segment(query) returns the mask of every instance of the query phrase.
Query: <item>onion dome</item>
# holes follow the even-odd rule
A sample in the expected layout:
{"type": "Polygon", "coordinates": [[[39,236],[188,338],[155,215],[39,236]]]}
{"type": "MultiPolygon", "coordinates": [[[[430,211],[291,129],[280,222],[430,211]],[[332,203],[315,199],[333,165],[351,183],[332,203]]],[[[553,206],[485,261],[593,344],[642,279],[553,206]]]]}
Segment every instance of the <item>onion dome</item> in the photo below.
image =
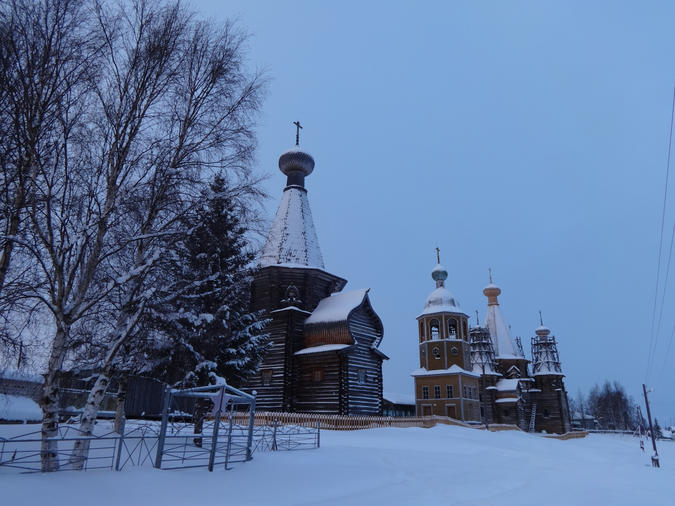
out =
{"type": "Polygon", "coordinates": [[[488,297],[488,305],[498,305],[498,301],[497,297],[501,294],[501,289],[496,285],[491,282],[483,291],[484,295],[488,297]]]}
{"type": "Polygon", "coordinates": [[[432,271],[431,275],[433,280],[437,282],[437,286],[439,282],[444,283],[448,276],[447,270],[439,263],[432,271]]]}
{"type": "Polygon", "coordinates": [[[304,186],[304,178],[313,172],[315,162],[312,156],[308,153],[302,150],[299,146],[296,146],[285,152],[280,156],[278,164],[280,169],[288,178],[288,186],[293,185],[304,186]]]}
{"type": "Polygon", "coordinates": [[[427,298],[425,302],[423,314],[442,312],[449,312],[465,314],[459,307],[459,304],[452,293],[445,287],[445,281],[449,275],[447,271],[439,262],[431,273],[432,278],[436,283],[436,288],[427,298]]]}

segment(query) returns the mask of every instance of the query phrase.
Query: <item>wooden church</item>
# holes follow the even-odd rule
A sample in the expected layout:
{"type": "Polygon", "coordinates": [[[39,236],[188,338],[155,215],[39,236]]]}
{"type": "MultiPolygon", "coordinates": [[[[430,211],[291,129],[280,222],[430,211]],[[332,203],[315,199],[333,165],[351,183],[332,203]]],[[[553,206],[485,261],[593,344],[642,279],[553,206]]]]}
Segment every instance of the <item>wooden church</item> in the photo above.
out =
{"type": "Polygon", "coordinates": [[[382,361],[388,358],[378,349],[383,337],[383,324],[370,303],[367,289],[342,291],[348,281],[325,270],[310,209],[305,180],[314,170],[315,162],[311,155],[300,149],[296,134],[296,146],[279,157],[279,168],[287,178],[281,201],[259,260],[259,268],[252,282],[252,310],[263,310],[269,320],[270,346],[264,357],[258,374],[248,380],[247,389],[257,391],[257,409],[293,412],[307,412],[352,415],[379,415],[382,411],[382,361]]]}
{"type": "Polygon", "coordinates": [[[468,316],[460,307],[458,302],[445,286],[448,273],[440,263],[440,256],[437,265],[432,272],[432,278],[436,283],[436,289],[428,296],[422,313],[418,318],[420,368],[412,372],[415,384],[416,411],[418,415],[441,415],[469,422],[495,423],[516,425],[526,431],[545,431],[551,433],[564,433],[570,431],[570,415],[556,341],[541,321],[531,341],[532,361],[526,358],[519,339],[512,339],[498,301],[501,289],[493,283],[490,273],[490,284],[482,291],[488,300],[485,323],[468,328],[468,316]]]}
{"type": "Polygon", "coordinates": [[[502,423],[518,425],[522,430],[532,432],[565,433],[571,428],[567,393],[564,386],[562,369],[555,339],[541,321],[531,341],[531,361],[526,358],[519,338],[512,339],[509,328],[502,314],[498,299],[501,289],[493,283],[490,273],[490,284],[482,291],[488,300],[485,323],[470,330],[470,342],[473,371],[480,375],[481,418],[487,423],[502,423]],[[531,363],[532,373],[528,370],[531,363]]]}

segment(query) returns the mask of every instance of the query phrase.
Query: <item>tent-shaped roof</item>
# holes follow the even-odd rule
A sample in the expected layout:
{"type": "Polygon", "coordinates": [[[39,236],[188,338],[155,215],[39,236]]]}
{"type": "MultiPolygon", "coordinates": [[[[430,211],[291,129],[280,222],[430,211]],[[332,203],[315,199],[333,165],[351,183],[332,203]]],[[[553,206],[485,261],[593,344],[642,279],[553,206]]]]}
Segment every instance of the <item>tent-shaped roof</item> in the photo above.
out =
{"type": "Polygon", "coordinates": [[[491,284],[484,289],[484,293],[488,298],[488,306],[486,314],[485,327],[488,327],[493,344],[496,358],[523,358],[516,347],[514,342],[511,337],[508,327],[503,317],[497,298],[501,291],[498,286],[491,284]]]}
{"type": "Polygon", "coordinates": [[[280,265],[294,267],[310,267],[324,269],[324,265],[313,221],[306,190],[300,187],[290,186],[285,189],[278,209],[260,257],[260,266],[265,267],[273,265],[280,265]]]}

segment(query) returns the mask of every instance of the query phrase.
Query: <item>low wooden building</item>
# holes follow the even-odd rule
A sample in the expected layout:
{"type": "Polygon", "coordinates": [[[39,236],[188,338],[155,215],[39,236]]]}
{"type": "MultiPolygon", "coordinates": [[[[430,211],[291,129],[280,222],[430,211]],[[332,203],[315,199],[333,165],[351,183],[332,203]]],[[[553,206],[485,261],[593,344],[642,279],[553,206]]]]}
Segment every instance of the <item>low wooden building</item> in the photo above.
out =
{"type": "Polygon", "coordinates": [[[270,347],[263,359],[259,374],[249,379],[245,388],[257,391],[257,405],[259,409],[280,411],[378,415],[382,413],[382,361],[387,358],[378,348],[383,338],[383,325],[370,303],[367,289],[342,292],[347,281],[326,271],[315,230],[304,181],[314,168],[314,159],[297,146],[279,157],[279,168],[288,177],[282,199],[260,257],[259,268],[252,282],[252,310],[264,310],[269,319],[270,347]]]}

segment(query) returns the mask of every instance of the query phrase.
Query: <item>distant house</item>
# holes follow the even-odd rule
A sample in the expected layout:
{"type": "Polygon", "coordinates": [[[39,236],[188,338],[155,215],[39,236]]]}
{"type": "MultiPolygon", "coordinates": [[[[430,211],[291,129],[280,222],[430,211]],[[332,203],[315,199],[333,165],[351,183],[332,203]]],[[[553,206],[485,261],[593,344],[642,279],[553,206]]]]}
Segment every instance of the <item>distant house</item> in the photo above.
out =
{"type": "Polygon", "coordinates": [[[586,413],[582,413],[578,411],[574,411],[572,417],[572,428],[577,429],[587,430],[591,430],[596,429],[598,425],[598,421],[591,415],[586,413]]]}
{"type": "Polygon", "coordinates": [[[410,416],[415,416],[415,401],[414,396],[409,396],[385,392],[383,395],[383,416],[401,417],[410,416]]]}

